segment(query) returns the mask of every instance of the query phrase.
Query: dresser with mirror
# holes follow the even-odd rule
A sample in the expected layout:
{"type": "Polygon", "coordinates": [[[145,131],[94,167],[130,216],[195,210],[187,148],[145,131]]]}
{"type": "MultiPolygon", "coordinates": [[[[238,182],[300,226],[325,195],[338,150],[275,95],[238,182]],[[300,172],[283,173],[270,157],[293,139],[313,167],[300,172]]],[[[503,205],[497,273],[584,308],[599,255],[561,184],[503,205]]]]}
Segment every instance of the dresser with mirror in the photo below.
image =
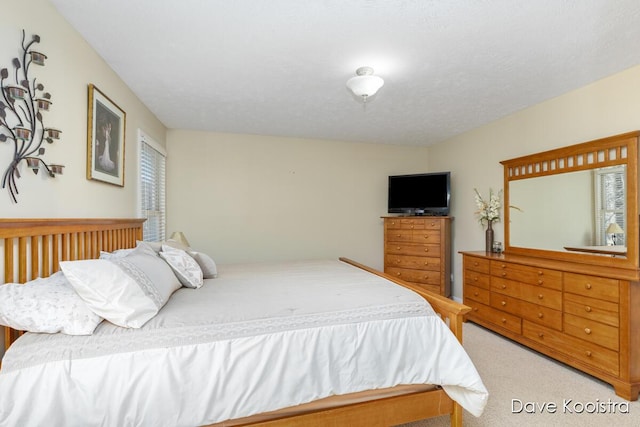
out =
{"type": "Polygon", "coordinates": [[[504,252],[499,254],[482,251],[463,251],[464,303],[472,308],[467,319],[611,384],[618,395],[628,400],[637,400],[640,389],[640,289],[638,191],[638,144],[640,132],[631,132],[504,161],[504,252]]]}

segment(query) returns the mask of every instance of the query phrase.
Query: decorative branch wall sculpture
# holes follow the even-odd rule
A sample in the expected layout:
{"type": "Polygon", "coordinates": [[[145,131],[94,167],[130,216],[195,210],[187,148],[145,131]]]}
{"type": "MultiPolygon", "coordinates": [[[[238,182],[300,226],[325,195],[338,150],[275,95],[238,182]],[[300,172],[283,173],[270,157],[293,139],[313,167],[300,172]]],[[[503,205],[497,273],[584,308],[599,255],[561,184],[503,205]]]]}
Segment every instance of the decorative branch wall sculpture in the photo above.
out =
{"type": "Polygon", "coordinates": [[[64,166],[53,164],[47,165],[41,157],[45,153],[45,149],[42,145],[44,141],[51,143],[60,138],[61,131],[57,129],[44,127],[41,111],[48,111],[51,104],[51,95],[44,91],[44,86],[34,78],[30,80],[29,75],[30,65],[44,66],[46,55],[31,49],[33,45],[39,43],[41,38],[37,35],[33,35],[31,40],[27,42],[24,29],[22,35],[22,58],[14,58],[12,62],[13,67],[12,80],[8,68],[0,69],[0,142],[12,142],[14,150],[13,158],[3,175],[2,182],[2,188],[7,188],[14,203],[17,202],[18,189],[15,178],[20,178],[18,166],[23,159],[36,175],[42,165],[51,178],[61,173],[64,166]]]}

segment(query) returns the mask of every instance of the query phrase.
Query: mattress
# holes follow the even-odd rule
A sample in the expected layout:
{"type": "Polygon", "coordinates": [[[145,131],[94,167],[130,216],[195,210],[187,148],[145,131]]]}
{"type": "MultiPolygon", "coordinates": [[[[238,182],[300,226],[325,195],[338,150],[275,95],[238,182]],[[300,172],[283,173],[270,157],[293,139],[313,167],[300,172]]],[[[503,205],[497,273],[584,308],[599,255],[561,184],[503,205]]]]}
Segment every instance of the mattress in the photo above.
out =
{"type": "Polygon", "coordinates": [[[295,406],[331,396],[409,384],[440,384],[448,394],[476,417],[482,413],[488,393],[466,352],[425,300],[412,291],[340,261],[321,261],[226,265],[218,266],[218,279],[208,279],[201,289],[179,288],[156,316],[139,329],[122,328],[103,321],[91,336],[27,333],[15,342],[5,354],[0,377],[0,425],[125,426],[129,425],[186,426],[209,424],[295,406]]]}

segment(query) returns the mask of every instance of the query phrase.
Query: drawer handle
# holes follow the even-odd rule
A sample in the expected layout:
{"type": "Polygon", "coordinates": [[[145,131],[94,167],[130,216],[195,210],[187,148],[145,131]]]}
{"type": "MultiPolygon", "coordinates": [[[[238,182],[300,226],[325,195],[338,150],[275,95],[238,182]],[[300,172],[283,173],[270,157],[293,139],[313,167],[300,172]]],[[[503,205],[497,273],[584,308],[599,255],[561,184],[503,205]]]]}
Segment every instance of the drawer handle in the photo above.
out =
{"type": "Polygon", "coordinates": [[[506,272],[502,272],[501,275],[504,277],[506,277],[507,273],[506,272]]]}
{"type": "Polygon", "coordinates": [[[506,306],[506,302],[505,301],[501,301],[501,305],[504,306],[506,306]]]}
{"type": "Polygon", "coordinates": [[[544,281],[540,279],[541,280],[538,280],[537,284],[540,285],[541,285],[545,282],[544,281]]]}
{"type": "Polygon", "coordinates": [[[402,273],[398,272],[395,274],[399,277],[402,275],[400,274],[402,273]]]}
{"type": "Polygon", "coordinates": [[[425,252],[429,252],[429,248],[425,248],[424,251],[425,252]]]}
{"type": "Polygon", "coordinates": [[[413,229],[416,227],[413,225],[412,224],[410,228],[413,229]]]}
{"type": "Polygon", "coordinates": [[[543,313],[539,312],[541,313],[537,313],[539,314],[537,315],[539,319],[542,319],[543,317],[543,313]]]}
{"type": "Polygon", "coordinates": [[[538,271],[538,275],[540,275],[540,276],[544,274],[543,271],[538,271]]]}
{"type": "Polygon", "coordinates": [[[585,328],[584,331],[587,335],[590,335],[591,333],[591,329],[589,328],[585,328]]]}
{"type": "Polygon", "coordinates": [[[538,332],[538,337],[542,339],[543,337],[544,339],[544,333],[540,332],[539,334],[538,332]]]}
{"type": "Polygon", "coordinates": [[[506,285],[504,284],[502,284],[501,287],[502,289],[506,289],[506,285]]]}
{"type": "Polygon", "coordinates": [[[474,266],[478,266],[480,264],[477,262],[478,261],[474,262],[474,266]]]}
{"type": "Polygon", "coordinates": [[[429,264],[428,260],[427,262],[426,260],[424,263],[425,266],[428,266],[429,264]]]}
{"type": "Polygon", "coordinates": [[[423,235],[424,239],[428,239],[429,237],[429,235],[424,235],[424,237],[423,235]]]}
{"type": "Polygon", "coordinates": [[[585,306],[585,311],[587,312],[591,312],[592,310],[593,309],[589,306],[585,306]]]}
{"type": "Polygon", "coordinates": [[[474,306],[473,311],[477,311],[476,312],[479,310],[477,309],[479,308],[475,307],[474,306]]]}
{"type": "Polygon", "coordinates": [[[402,248],[398,246],[397,248],[396,246],[396,250],[400,250],[402,248]]]}
{"type": "Polygon", "coordinates": [[[586,351],[585,353],[587,357],[592,357],[592,352],[590,351],[586,351]]]}
{"type": "Polygon", "coordinates": [[[480,279],[476,276],[474,276],[473,281],[476,282],[480,279]]]}
{"type": "Polygon", "coordinates": [[[590,283],[587,283],[585,286],[586,289],[589,290],[593,287],[592,286],[590,283]]]}
{"type": "Polygon", "coordinates": [[[506,323],[507,320],[504,318],[502,318],[501,321],[502,323],[506,323]]]}
{"type": "Polygon", "coordinates": [[[539,294],[538,297],[538,299],[542,300],[544,296],[543,294],[539,294]]]}
{"type": "Polygon", "coordinates": [[[398,238],[402,236],[401,234],[397,234],[396,237],[398,237],[398,238]]]}
{"type": "Polygon", "coordinates": [[[501,268],[504,268],[502,269],[506,268],[506,265],[505,264],[501,264],[501,268]]]}
{"type": "Polygon", "coordinates": [[[473,295],[475,296],[478,296],[480,294],[476,291],[475,290],[473,295]]]}

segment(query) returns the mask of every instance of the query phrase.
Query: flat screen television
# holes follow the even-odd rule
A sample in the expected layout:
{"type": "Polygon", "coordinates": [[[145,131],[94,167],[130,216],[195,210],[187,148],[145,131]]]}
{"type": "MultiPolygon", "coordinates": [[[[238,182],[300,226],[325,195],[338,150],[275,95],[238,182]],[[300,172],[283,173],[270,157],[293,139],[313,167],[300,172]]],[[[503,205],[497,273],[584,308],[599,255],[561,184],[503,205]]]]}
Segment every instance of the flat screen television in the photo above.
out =
{"type": "Polygon", "coordinates": [[[444,216],[449,214],[450,202],[450,172],[438,172],[434,173],[427,173],[407,175],[399,175],[389,176],[388,181],[388,213],[397,213],[409,215],[435,215],[444,216]]]}

